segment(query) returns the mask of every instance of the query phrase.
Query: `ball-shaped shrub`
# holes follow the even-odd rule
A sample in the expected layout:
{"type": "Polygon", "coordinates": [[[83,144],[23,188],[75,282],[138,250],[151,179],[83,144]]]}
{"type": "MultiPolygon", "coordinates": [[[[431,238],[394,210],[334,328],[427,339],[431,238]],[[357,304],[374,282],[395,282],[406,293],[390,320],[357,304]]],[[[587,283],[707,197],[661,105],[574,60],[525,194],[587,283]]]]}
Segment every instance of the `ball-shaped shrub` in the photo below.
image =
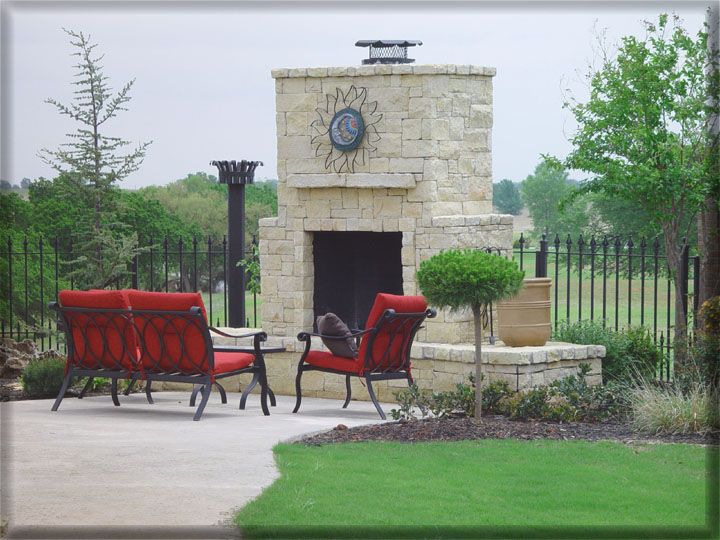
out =
{"type": "Polygon", "coordinates": [[[513,296],[518,293],[522,286],[524,276],[524,272],[518,268],[516,263],[499,255],[495,255],[476,249],[457,249],[444,251],[422,262],[417,272],[417,283],[430,304],[439,307],[446,307],[454,310],[480,307],[492,302],[513,296]]]}
{"type": "Polygon", "coordinates": [[[31,397],[40,398],[55,397],[58,393],[62,385],[65,374],[65,362],[63,359],[50,357],[51,358],[38,358],[31,360],[25,368],[20,378],[21,385],[27,396],[31,397]]]}
{"type": "Polygon", "coordinates": [[[482,336],[482,308],[489,303],[513,296],[518,293],[523,284],[524,272],[518,269],[516,263],[501,256],[474,249],[444,251],[421,263],[416,276],[419,287],[430,304],[437,307],[454,309],[471,308],[474,318],[475,352],[475,381],[476,379],[475,414],[476,418],[480,418],[482,413],[482,394],[483,376],[481,348],[482,336]]]}

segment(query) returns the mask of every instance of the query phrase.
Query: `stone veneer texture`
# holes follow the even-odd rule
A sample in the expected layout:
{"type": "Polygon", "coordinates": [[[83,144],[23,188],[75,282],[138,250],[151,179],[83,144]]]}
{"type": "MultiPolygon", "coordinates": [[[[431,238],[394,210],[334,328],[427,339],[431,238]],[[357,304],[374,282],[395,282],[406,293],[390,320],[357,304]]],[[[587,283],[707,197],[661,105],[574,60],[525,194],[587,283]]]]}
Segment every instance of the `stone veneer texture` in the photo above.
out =
{"type": "MultiPolygon", "coordinates": [[[[260,219],[260,253],[262,272],[262,326],[271,336],[295,336],[299,331],[313,328],[313,231],[403,232],[401,256],[404,294],[418,294],[415,277],[418,264],[443,249],[465,247],[493,247],[510,256],[512,241],[512,216],[491,214],[492,184],[491,169],[492,84],[495,68],[463,65],[384,65],[359,67],[278,69],[271,72],[276,82],[278,170],[278,217],[260,219]],[[316,109],[327,106],[327,95],[348,91],[353,86],[367,89],[367,99],[378,103],[377,113],[384,115],[377,126],[380,137],[374,152],[369,152],[364,165],[358,165],[353,172],[326,170],[324,156],[317,157],[310,140],[315,133],[310,124],[317,118],[316,109]]],[[[418,335],[418,340],[445,343],[471,342],[473,333],[470,313],[440,313],[418,335]]]]}

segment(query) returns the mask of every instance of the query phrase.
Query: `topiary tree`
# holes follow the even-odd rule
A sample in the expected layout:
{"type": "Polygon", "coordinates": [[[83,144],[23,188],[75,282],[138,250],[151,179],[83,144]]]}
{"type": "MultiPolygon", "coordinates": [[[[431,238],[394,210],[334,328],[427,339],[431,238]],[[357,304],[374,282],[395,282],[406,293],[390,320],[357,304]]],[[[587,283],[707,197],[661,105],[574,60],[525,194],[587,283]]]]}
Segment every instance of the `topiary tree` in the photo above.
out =
{"type": "Polygon", "coordinates": [[[465,308],[471,308],[474,318],[476,395],[475,400],[476,418],[480,418],[482,411],[482,393],[483,373],[481,355],[482,329],[481,313],[489,303],[513,296],[518,293],[522,286],[524,274],[513,261],[475,249],[461,249],[444,251],[421,263],[417,272],[417,281],[420,289],[430,304],[440,308],[448,308],[455,311],[465,308]]]}

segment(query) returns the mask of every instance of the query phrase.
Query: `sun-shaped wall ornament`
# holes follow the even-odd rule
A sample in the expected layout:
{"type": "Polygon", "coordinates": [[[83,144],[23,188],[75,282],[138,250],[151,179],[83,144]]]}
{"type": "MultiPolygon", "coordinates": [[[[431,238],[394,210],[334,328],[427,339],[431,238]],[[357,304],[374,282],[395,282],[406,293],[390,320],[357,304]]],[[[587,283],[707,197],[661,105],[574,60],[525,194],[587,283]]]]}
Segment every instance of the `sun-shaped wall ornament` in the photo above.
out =
{"type": "Polygon", "coordinates": [[[316,108],[318,118],[311,123],[315,133],[311,140],[316,157],[325,157],[325,168],[340,172],[354,172],[356,164],[364,165],[368,154],[377,150],[375,145],[380,139],[376,126],[382,118],[382,114],[376,113],[378,105],[376,101],[367,102],[367,88],[356,88],[353,84],[345,94],[339,87],[334,94],[327,94],[325,108],[316,108]]]}

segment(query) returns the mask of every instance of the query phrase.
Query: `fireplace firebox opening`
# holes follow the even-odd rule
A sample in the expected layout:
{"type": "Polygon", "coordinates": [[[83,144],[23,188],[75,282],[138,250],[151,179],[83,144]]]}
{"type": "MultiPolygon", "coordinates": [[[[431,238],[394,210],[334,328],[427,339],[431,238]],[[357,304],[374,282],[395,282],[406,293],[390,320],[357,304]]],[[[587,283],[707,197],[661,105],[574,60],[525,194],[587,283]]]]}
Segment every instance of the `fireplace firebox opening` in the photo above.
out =
{"type": "Polygon", "coordinates": [[[363,329],[367,318],[377,293],[403,294],[402,268],[401,256],[402,232],[383,233],[371,232],[315,232],[313,240],[314,268],[314,320],[328,312],[336,313],[350,328],[363,329]]]}

